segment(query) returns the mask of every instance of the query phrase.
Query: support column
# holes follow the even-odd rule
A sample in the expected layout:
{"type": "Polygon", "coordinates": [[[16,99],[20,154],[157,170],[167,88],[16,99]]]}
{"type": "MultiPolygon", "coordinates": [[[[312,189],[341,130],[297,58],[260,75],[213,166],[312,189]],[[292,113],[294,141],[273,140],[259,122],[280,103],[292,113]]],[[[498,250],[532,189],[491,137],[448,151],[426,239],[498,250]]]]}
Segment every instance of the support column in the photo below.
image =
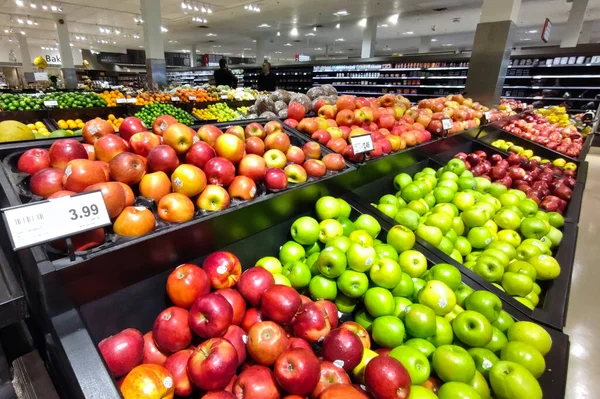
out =
{"type": "Polygon", "coordinates": [[[466,95],[487,106],[492,106],[498,104],[501,96],[513,44],[516,27],[514,22],[518,17],[521,0],[508,0],[501,2],[494,0],[484,0],[479,24],[477,25],[469,67],[465,90],[466,95]]]}
{"type": "Polygon", "coordinates": [[[256,41],[256,64],[260,65],[264,62],[265,58],[265,39],[263,38],[257,38],[256,41]]]}
{"type": "Polygon", "coordinates": [[[373,58],[375,51],[376,38],[377,26],[377,22],[375,18],[371,17],[367,19],[367,23],[364,29],[363,34],[363,40],[362,45],[361,58],[373,58]]]}
{"type": "Polygon", "coordinates": [[[151,89],[167,85],[166,68],[164,52],[164,39],[161,30],[161,23],[160,0],[140,0],[141,11],[144,22],[143,26],[144,34],[144,43],[146,59],[147,77],[148,88],[151,89]]]}
{"type": "Polygon", "coordinates": [[[196,65],[196,44],[192,44],[189,48],[190,52],[190,67],[195,67],[196,65]]]}
{"type": "Polygon", "coordinates": [[[426,36],[422,36],[420,39],[419,49],[419,53],[429,53],[431,48],[431,37],[426,36]]]}
{"type": "Polygon", "coordinates": [[[578,43],[581,44],[586,44],[591,43],[592,30],[593,26],[593,22],[592,21],[588,21],[583,23],[583,25],[579,39],[578,43]]]}
{"type": "Polygon", "coordinates": [[[26,36],[19,33],[17,35],[17,39],[20,50],[20,52],[23,68],[23,72],[26,73],[34,72],[34,70],[26,36]]]}
{"type": "Polygon", "coordinates": [[[325,48],[325,55],[326,59],[329,59],[330,47],[330,45],[326,45],[325,48]]]}
{"type": "Polygon", "coordinates": [[[562,48],[573,47],[577,45],[582,27],[588,2],[588,0],[573,0],[567,23],[565,27],[560,47],[562,48]]]}
{"type": "Polygon", "coordinates": [[[65,15],[59,14],[53,14],[58,38],[59,51],[61,59],[62,68],[61,69],[66,89],[77,89],[77,78],[75,70],[72,52],[70,44],[70,39],[66,17],[65,15]]]}

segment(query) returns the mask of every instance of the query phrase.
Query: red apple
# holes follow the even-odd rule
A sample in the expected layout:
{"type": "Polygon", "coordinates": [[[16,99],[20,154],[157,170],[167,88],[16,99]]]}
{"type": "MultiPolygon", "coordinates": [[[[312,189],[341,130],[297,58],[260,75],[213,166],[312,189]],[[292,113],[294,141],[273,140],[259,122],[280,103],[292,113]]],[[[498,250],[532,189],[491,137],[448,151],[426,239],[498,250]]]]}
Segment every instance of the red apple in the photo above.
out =
{"type": "Polygon", "coordinates": [[[176,153],[174,149],[166,145],[160,145],[150,151],[147,158],[149,171],[152,172],[161,171],[169,175],[176,169],[179,164],[179,160],[176,153]]]}
{"type": "Polygon", "coordinates": [[[20,156],[18,162],[17,167],[20,173],[26,173],[32,175],[41,170],[47,168],[51,166],[49,154],[48,150],[43,149],[39,148],[33,148],[28,150],[20,156]]]}
{"type": "Polygon", "coordinates": [[[194,388],[188,375],[187,368],[188,362],[193,352],[193,349],[184,349],[169,356],[163,366],[170,372],[173,379],[175,394],[179,396],[187,396],[191,394],[194,388]]]}
{"type": "Polygon", "coordinates": [[[356,334],[344,328],[338,328],[331,331],[324,340],[322,344],[323,351],[322,352],[324,358],[336,364],[340,364],[342,368],[347,371],[354,369],[361,361],[363,352],[363,344],[356,334]]]}
{"type": "Polygon", "coordinates": [[[274,366],[274,371],[275,377],[278,383],[283,389],[289,393],[299,395],[306,395],[312,392],[319,382],[320,374],[320,366],[319,361],[311,350],[301,349],[288,349],[279,356],[274,366]]]}
{"type": "Polygon", "coordinates": [[[233,388],[233,392],[238,399],[280,399],[280,394],[279,389],[272,371],[267,367],[256,365],[254,365],[249,367],[241,373],[235,382],[233,388]]]}
{"type": "Polygon", "coordinates": [[[71,161],[66,165],[64,174],[62,178],[62,181],[64,189],[78,193],[83,191],[88,186],[98,183],[102,183],[106,181],[106,176],[103,169],[93,161],[86,159],[76,159],[71,161]]]}
{"type": "Polygon", "coordinates": [[[307,178],[307,173],[303,166],[296,164],[291,164],[285,167],[284,172],[286,175],[289,183],[300,184],[306,182],[307,178]]]}
{"type": "Polygon", "coordinates": [[[288,183],[288,179],[285,173],[282,169],[276,168],[269,168],[266,173],[265,178],[265,185],[267,189],[272,190],[278,190],[285,189],[288,183]]]}
{"type": "Polygon", "coordinates": [[[244,143],[240,138],[234,135],[226,133],[219,136],[215,141],[214,148],[218,157],[224,158],[236,164],[241,160],[244,155],[245,148],[244,143]]]}
{"type": "Polygon", "coordinates": [[[253,122],[252,122],[245,127],[245,133],[247,138],[253,137],[257,137],[258,138],[263,139],[266,137],[266,133],[264,129],[259,123],[253,122]]]}
{"type": "Polygon", "coordinates": [[[257,188],[254,180],[248,177],[240,175],[235,177],[231,183],[228,188],[228,193],[231,198],[237,198],[243,200],[251,200],[255,198],[257,192],[257,188]]]}
{"type": "Polygon", "coordinates": [[[126,375],[135,367],[142,363],[144,352],[144,338],[139,330],[129,328],[102,340],[98,346],[100,352],[107,365],[112,376],[116,378],[126,375]]]}
{"type": "Polygon", "coordinates": [[[230,205],[231,200],[227,190],[220,186],[216,185],[208,184],[205,188],[201,193],[196,200],[196,206],[200,209],[208,211],[217,211],[225,209],[230,205]]]}
{"type": "Polygon", "coordinates": [[[263,157],[253,154],[249,154],[244,156],[238,165],[238,171],[239,175],[248,177],[257,182],[258,182],[264,179],[266,172],[266,163],[263,157]]]}
{"type": "Polygon", "coordinates": [[[88,160],[88,154],[84,146],[76,140],[72,139],[60,139],[53,143],[48,152],[50,164],[55,168],[64,169],[70,160],[81,159],[88,160]]]}
{"type": "Polygon", "coordinates": [[[223,186],[228,186],[233,180],[235,176],[235,167],[231,161],[227,159],[220,157],[215,157],[207,161],[203,169],[209,184],[223,186]]]}
{"type": "Polygon", "coordinates": [[[222,336],[232,322],[233,312],[233,308],[224,296],[213,293],[209,293],[196,298],[189,312],[189,325],[193,332],[203,338],[210,338],[222,336]]]}
{"type": "Polygon", "coordinates": [[[236,349],[238,357],[238,366],[242,365],[246,360],[247,356],[246,344],[248,340],[248,337],[246,333],[242,328],[237,325],[230,325],[223,336],[223,338],[227,339],[236,349]]]}
{"type": "Polygon", "coordinates": [[[313,133],[311,137],[312,139],[317,141],[322,144],[325,145],[330,141],[332,137],[330,133],[329,132],[325,130],[319,129],[313,133]]]}
{"type": "Polygon", "coordinates": [[[326,300],[320,300],[315,302],[317,305],[328,319],[331,327],[333,329],[338,327],[338,311],[337,307],[333,302],[326,300]]]}
{"type": "Polygon", "coordinates": [[[309,342],[317,342],[324,338],[330,331],[330,325],[329,320],[324,313],[321,307],[313,302],[302,305],[293,323],[293,331],[295,336],[304,339],[309,342]]]}
{"type": "Polygon", "coordinates": [[[289,149],[290,145],[290,138],[286,133],[282,132],[276,132],[267,136],[264,140],[265,146],[267,150],[276,149],[281,151],[284,153],[289,149]]]}
{"type": "Polygon", "coordinates": [[[149,132],[140,132],[132,135],[129,141],[131,148],[134,153],[142,156],[147,157],[151,150],[157,147],[161,144],[160,136],[154,134],[149,132]]]}
{"type": "Polygon", "coordinates": [[[284,131],[283,125],[278,121],[270,121],[265,124],[264,128],[267,135],[269,135],[273,133],[282,132],[284,131]]]}
{"type": "Polygon", "coordinates": [[[243,319],[241,326],[247,333],[251,328],[252,326],[263,321],[262,315],[258,309],[254,308],[249,308],[246,312],[243,319]]]}
{"type": "Polygon", "coordinates": [[[177,119],[170,115],[163,115],[158,117],[153,121],[152,128],[153,133],[157,135],[162,136],[163,132],[172,124],[178,123],[177,119]]]}
{"type": "Polygon", "coordinates": [[[116,218],[122,211],[125,207],[126,195],[124,190],[121,185],[115,182],[102,182],[104,183],[99,183],[88,186],[84,191],[85,192],[100,190],[110,218],[116,218]]]}
{"type": "Polygon", "coordinates": [[[223,338],[211,338],[201,344],[195,349],[190,357],[187,368],[188,374],[194,385],[201,389],[206,391],[221,390],[227,386],[234,375],[238,364],[238,359],[236,349],[229,341],[223,338]]]}
{"type": "Polygon", "coordinates": [[[245,145],[246,153],[249,154],[255,154],[261,156],[265,153],[265,146],[264,142],[261,138],[257,137],[250,137],[246,140],[245,145]]]}
{"type": "Polygon", "coordinates": [[[246,139],[244,129],[242,126],[236,125],[234,126],[230,126],[225,132],[225,133],[232,134],[239,138],[243,141],[246,139]]]}
{"type": "Polygon", "coordinates": [[[274,285],[274,279],[271,273],[265,269],[260,267],[253,267],[243,272],[236,286],[237,289],[247,302],[248,301],[252,306],[258,306],[262,295],[266,290],[274,285]]]}
{"type": "Polygon", "coordinates": [[[260,309],[263,316],[282,325],[286,325],[292,322],[301,305],[301,300],[297,291],[290,287],[282,285],[274,285],[266,290],[261,297],[260,309]]]}
{"type": "Polygon", "coordinates": [[[289,340],[289,349],[293,349],[294,348],[312,350],[312,348],[310,344],[305,340],[300,338],[294,337],[290,337],[289,340]]]}
{"type": "Polygon", "coordinates": [[[205,271],[198,266],[191,264],[182,264],[172,271],[168,277],[166,286],[167,294],[172,302],[177,306],[188,309],[192,307],[195,299],[210,292],[210,281],[205,271]]]}
{"type": "Polygon", "coordinates": [[[85,142],[89,144],[93,144],[100,138],[110,134],[115,134],[115,130],[112,124],[105,120],[99,118],[95,118],[86,122],[82,130],[82,136],[85,142]]]}
{"type": "Polygon", "coordinates": [[[293,101],[289,103],[288,110],[288,118],[293,119],[297,121],[301,121],[304,117],[306,113],[306,110],[304,106],[297,102],[293,101]]]}
{"type": "Polygon", "coordinates": [[[188,347],[191,344],[192,334],[188,321],[189,317],[189,312],[185,309],[173,306],[166,309],[160,313],[154,322],[153,329],[153,337],[156,344],[159,349],[166,352],[173,353],[188,347]]]}
{"type": "Polygon", "coordinates": [[[121,124],[119,126],[119,134],[123,139],[128,141],[136,134],[142,132],[147,132],[147,128],[143,124],[143,123],[139,118],[131,116],[126,118],[122,120],[121,124]]]}
{"type": "Polygon", "coordinates": [[[232,321],[231,323],[235,325],[240,325],[243,319],[246,312],[246,304],[243,298],[239,292],[233,289],[229,288],[219,289],[214,293],[221,295],[228,301],[232,308],[233,312],[232,321]]]}
{"type": "Polygon", "coordinates": [[[298,121],[297,121],[294,119],[288,119],[284,120],[284,123],[289,126],[293,128],[296,128],[298,125],[298,121]]]}
{"type": "Polygon", "coordinates": [[[338,98],[336,102],[336,106],[338,110],[348,110],[353,111],[356,107],[356,101],[354,96],[347,95],[343,95],[339,97],[338,98]]]}
{"type": "Polygon", "coordinates": [[[313,177],[321,177],[325,175],[327,171],[326,165],[323,161],[315,159],[308,159],[303,165],[304,169],[305,169],[308,176],[313,177]]]}
{"type": "Polygon", "coordinates": [[[365,369],[365,382],[370,394],[379,399],[407,399],[410,393],[411,381],[409,374],[405,367],[399,361],[392,357],[388,356],[378,356],[370,360],[365,369]]]}
{"type": "Polygon", "coordinates": [[[248,353],[254,361],[263,366],[270,366],[274,364],[277,359],[289,346],[289,341],[285,332],[281,326],[271,321],[262,321],[252,326],[248,333],[248,338],[247,347],[248,353]]]}
{"type": "Polygon", "coordinates": [[[319,380],[316,387],[312,392],[311,397],[314,398],[318,398],[320,394],[324,391],[330,386],[336,384],[341,384],[350,385],[351,383],[350,378],[344,369],[336,366],[331,362],[323,360],[320,365],[320,369],[319,380]]]}
{"type": "Polygon", "coordinates": [[[228,288],[234,286],[240,277],[242,268],[239,260],[233,253],[222,251],[214,252],[205,258],[202,266],[209,277],[213,289],[228,288]]]}
{"type": "Polygon", "coordinates": [[[115,156],[109,163],[110,175],[113,180],[130,185],[134,185],[140,182],[146,171],[146,163],[141,156],[128,152],[124,152],[115,156]]]}
{"type": "Polygon", "coordinates": [[[55,168],[45,168],[35,173],[30,180],[30,186],[31,192],[35,195],[47,198],[59,191],[61,191],[63,187],[62,181],[64,173],[61,169],[55,168]]]}
{"type": "Polygon", "coordinates": [[[129,146],[127,142],[118,136],[114,134],[110,134],[100,138],[95,142],[94,147],[95,154],[97,159],[101,161],[109,162],[117,155],[123,152],[127,152],[129,150],[129,146]]]}
{"type": "Polygon", "coordinates": [[[336,116],[336,123],[340,126],[351,126],[354,122],[354,113],[352,110],[348,109],[341,109],[343,110],[339,110],[336,116]]]}
{"type": "Polygon", "coordinates": [[[337,112],[337,111],[334,105],[326,104],[324,104],[316,111],[319,117],[327,119],[334,119],[337,112]]]}
{"type": "Polygon", "coordinates": [[[297,127],[298,130],[302,132],[308,133],[310,135],[316,131],[319,127],[318,122],[317,124],[316,118],[305,118],[300,121],[300,122],[297,127]]]}
{"type": "Polygon", "coordinates": [[[144,341],[143,356],[142,364],[157,364],[162,366],[166,361],[168,357],[168,354],[163,353],[156,345],[154,340],[152,330],[143,336],[144,341]]]}
{"type": "Polygon", "coordinates": [[[299,147],[295,146],[291,145],[293,146],[290,146],[286,153],[286,157],[287,161],[301,165],[304,163],[305,157],[304,151],[299,147]]]}

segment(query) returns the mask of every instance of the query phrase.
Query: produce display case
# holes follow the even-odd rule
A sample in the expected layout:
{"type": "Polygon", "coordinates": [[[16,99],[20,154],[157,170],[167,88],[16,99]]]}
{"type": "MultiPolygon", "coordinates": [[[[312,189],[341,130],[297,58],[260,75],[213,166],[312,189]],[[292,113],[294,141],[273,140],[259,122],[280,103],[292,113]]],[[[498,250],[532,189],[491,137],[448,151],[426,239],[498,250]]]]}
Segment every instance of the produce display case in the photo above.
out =
{"type": "MultiPolygon", "coordinates": [[[[122,287],[114,286],[103,295],[89,300],[81,298],[74,304],[76,308],[54,318],[52,324],[54,341],[51,350],[53,360],[51,367],[66,367],[60,371],[65,377],[60,385],[71,398],[118,398],[119,394],[114,381],[110,376],[97,349],[97,345],[103,338],[129,327],[136,328],[143,332],[150,330],[157,315],[170,304],[165,292],[166,278],[178,262],[165,258],[156,274],[150,277],[137,273],[135,283],[122,287]]],[[[213,248],[234,253],[239,259],[244,269],[252,267],[259,258],[278,253],[280,245],[288,239],[290,227],[298,216],[313,215],[313,211],[302,210],[288,217],[234,243],[213,248]]],[[[568,336],[549,327],[543,327],[552,337],[552,349],[546,356],[546,370],[539,381],[546,398],[562,398],[565,390],[569,344],[568,336]]],[[[184,262],[201,265],[206,253],[199,248],[194,252],[190,252],[184,262]]],[[[415,249],[423,253],[431,266],[443,261],[417,243],[415,249]]],[[[526,321],[532,320],[504,303],[504,309],[517,320],[526,321]]],[[[344,197],[352,208],[352,218],[362,213],[365,209],[348,197],[344,197]]],[[[486,289],[475,280],[463,274],[463,282],[475,290],[486,289]]],[[[391,226],[380,219],[382,230],[379,237],[385,237],[391,226]]],[[[77,297],[73,284],[66,284],[66,292],[77,297]]],[[[76,274],[68,273],[61,277],[66,281],[79,278],[76,274]]]]}
{"type": "MultiPolygon", "coordinates": [[[[565,322],[577,236],[577,225],[573,223],[565,223],[563,230],[563,239],[554,256],[561,266],[561,272],[557,279],[545,282],[538,282],[542,288],[538,307],[533,310],[528,308],[499,289],[474,272],[470,270],[424,240],[418,237],[416,241],[446,263],[452,264],[459,268],[463,276],[467,276],[489,291],[493,292],[500,297],[517,311],[537,321],[562,331],[565,322]]],[[[396,225],[395,221],[370,205],[372,203],[377,203],[380,197],[386,194],[394,193],[393,180],[398,173],[407,173],[412,176],[426,167],[438,168],[444,166],[422,154],[416,162],[407,167],[394,170],[389,174],[374,180],[351,191],[357,202],[389,224],[396,225]]]]}
{"type": "Polygon", "coordinates": [[[15,257],[13,253],[6,253],[0,247],[0,329],[24,319],[28,317],[29,313],[26,300],[22,289],[12,269],[11,264],[15,264],[15,257]]]}

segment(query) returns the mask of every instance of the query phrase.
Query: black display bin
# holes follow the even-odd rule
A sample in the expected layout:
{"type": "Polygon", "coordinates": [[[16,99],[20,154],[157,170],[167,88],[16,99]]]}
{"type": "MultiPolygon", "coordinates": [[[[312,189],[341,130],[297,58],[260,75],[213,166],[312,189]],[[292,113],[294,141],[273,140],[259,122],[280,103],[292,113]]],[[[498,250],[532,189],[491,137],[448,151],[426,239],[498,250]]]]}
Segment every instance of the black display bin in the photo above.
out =
{"type": "MultiPolygon", "coordinates": [[[[479,150],[483,150],[488,154],[496,154],[507,155],[507,153],[478,140],[472,140],[464,136],[448,142],[447,144],[451,144],[451,148],[443,150],[431,156],[431,158],[442,165],[446,164],[450,160],[459,152],[463,152],[468,153],[479,150]]],[[[586,179],[588,162],[582,162],[578,168],[578,173],[576,178],[577,182],[576,186],[572,189],[572,196],[564,212],[565,221],[575,223],[579,223],[585,179],[580,183],[580,172],[586,179]]]]}
{"type": "MultiPolygon", "coordinates": [[[[76,308],[56,317],[52,321],[53,335],[52,345],[48,345],[51,360],[51,369],[59,369],[63,377],[58,385],[69,398],[118,398],[119,394],[96,348],[99,341],[126,328],[136,328],[144,333],[150,330],[157,315],[170,304],[165,292],[166,279],[175,264],[166,259],[161,272],[131,285],[110,292],[99,299],[75,303],[76,308]]],[[[239,258],[244,269],[251,268],[260,257],[277,254],[282,243],[289,239],[290,227],[297,217],[314,214],[314,211],[303,211],[248,237],[226,246],[215,248],[233,253],[239,258]]],[[[568,336],[551,328],[543,326],[552,337],[553,347],[546,357],[546,370],[539,381],[544,393],[544,398],[562,398],[565,390],[567,371],[569,344],[568,336]]],[[[414,247],[425,255],[430,265],[444,262],[417,243],[414,247]]],[[[528,321],[532,320],[504,303],[504,309],[517,320],[528,321]]],[[[186,262],[201,265],[205,256],[198,251],[196,254],[191,253],[186,262]]],[[[349,197],[345,197],[353,209],[353,218],[362,213],[363,208],[349,197]]],[[[463,274],[463,282],[476,290],[485,289],[476,281],[463,274]]],[[[380,219],[382,227],[381,237],[385,238],[391,226],[380,219]]],[[[74,277],[65,275],[66,279],[74,277]]]]}
{"type": "MultiPolygon", "coordinates": [[[[462,273],[476,281],[487,290],[493,292],[499,296],[508,304],[518,311],[537,321],[559,330],[563,328],[566,318],[571,279],[577,236],[577,225],[573,223],[565,223],[563,230],[563,240],[554,255],[561,266],[561,273],[557,279],[547,282],[538,282],[542,288],[539,306],[533,310],[528,308],[491,284],[481,277],[417,236],[417,242],[426,248],[445,262],[458,266],[462,273]]],[[[396,174],[403,172],[412,175],[426,167],[438,168],[442,166],[430,158],[423,157],[420,161],[404,169],[399,169],[388,175],[382,177],[355,189],[352,192],[358,202],[387,223],[395,226],[396,222],[369,204],[377,203],[380,197],[386,194],[394,193],[393,180],[396,174]]]]}
{"type": "Polygon", "coordinates": [[[12,269],[11,265],[16,263],[14,252],[6,253],[0,247],[0,329],[24,319],[28,317],[29,312],[24,293],[18,280],[12,269]]]}

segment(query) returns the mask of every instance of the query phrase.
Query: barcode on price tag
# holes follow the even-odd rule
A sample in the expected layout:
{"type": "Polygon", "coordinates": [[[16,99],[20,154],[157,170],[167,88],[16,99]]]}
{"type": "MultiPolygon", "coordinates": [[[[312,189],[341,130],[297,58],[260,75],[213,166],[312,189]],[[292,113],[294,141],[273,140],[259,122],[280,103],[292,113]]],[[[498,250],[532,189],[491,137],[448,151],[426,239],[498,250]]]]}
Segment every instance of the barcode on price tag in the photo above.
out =
{"type": "Polygon", "coordinates": [[[180,98],[177,96],[172,96],[171,99],[172,102],[176,102],[180,101],[180,98]]]}
{"type": "Polygon", "coordinates": [[[442,126],[443,130],[448,130],[452,128],[452,123],[451,119],[449,119],[445,118],[447,119],[442,119],[442,126]]]}
{"type": "Polygon", "coordinates": [[[13,249],[18,250],[62,238],[72,236],[79,233],[110,225],[110,219],[100,190],[70,196],[57,198],[9,208],[2,209],[2,215],[8,230],[13,249]]]}
{"type": "Polygon", "coordinates": [[[374,147],[371,134],[365,134],[351,137],[351,143],[355,154],[359,154],[368,152],[373,151],[374,147]]]}
{"type": "Polygon", "coordinates": [[[127,102],[127,99],[125,98],[117,98],[116,101],[117,104],[122,104],[127,102]]]}
{"type": "Polygon", "coordinates": [[[44,102],[44,106],[47,107],[56,107],[58,106],[58,102],[55,100],[45,100],[44,102]]]}
{"type": "Polygon", "coordinates": [[[196,97],[194,96],[188,96],[189,101],[196,101],[196,97]]]}

